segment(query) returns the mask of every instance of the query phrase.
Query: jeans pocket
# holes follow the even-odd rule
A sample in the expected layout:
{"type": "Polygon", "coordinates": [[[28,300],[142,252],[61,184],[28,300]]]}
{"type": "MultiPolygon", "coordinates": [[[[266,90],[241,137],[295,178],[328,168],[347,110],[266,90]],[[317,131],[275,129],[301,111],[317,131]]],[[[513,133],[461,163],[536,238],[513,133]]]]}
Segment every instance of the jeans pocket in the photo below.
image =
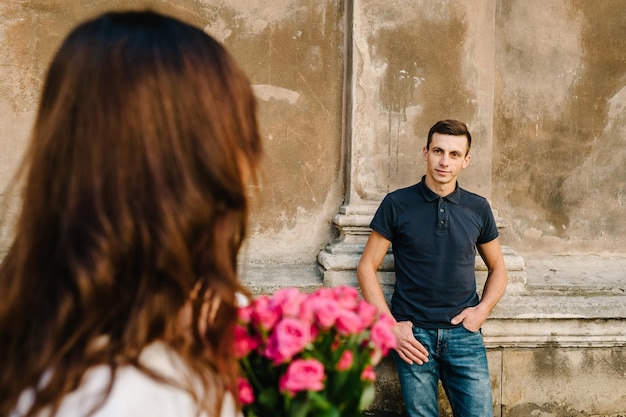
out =
{"type": "Polygon", "coordinates": [[[468,332],[474,334],[478,333],[482,334],[482,328],[480,328],[477,330],[476,331],[468,329],[462,322],[460,326],[468,332]]]}

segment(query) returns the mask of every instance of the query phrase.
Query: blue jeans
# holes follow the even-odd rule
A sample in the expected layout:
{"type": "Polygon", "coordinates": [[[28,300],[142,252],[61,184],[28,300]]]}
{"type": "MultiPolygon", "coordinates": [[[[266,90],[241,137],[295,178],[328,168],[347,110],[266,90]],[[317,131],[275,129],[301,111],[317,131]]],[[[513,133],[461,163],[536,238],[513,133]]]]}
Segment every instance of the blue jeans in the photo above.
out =
{"type": "Polygon", "coordinates": [[[440,378],[446,393],[455,417],[493,417],[493,409],[491,389],[486,353],[481,332],[471,332],[462,326],[450,329],[423,329],[413,326],[413,332],[416,338],[429,351],[429,362],[420,365],[414,364],[410,365],[405,362],[394,352],[395,360],[408,417],[438,417],[438,382],[440,378]]]}

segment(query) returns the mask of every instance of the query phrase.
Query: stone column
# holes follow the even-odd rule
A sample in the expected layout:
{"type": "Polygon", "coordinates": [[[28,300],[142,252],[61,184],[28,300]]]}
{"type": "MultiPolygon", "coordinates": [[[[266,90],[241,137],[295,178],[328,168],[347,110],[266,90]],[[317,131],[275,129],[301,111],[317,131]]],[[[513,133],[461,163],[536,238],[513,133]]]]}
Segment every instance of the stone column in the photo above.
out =
{"type": "MultiPolygon", "coordinates": [[[[493,124],[494,60],[494,31],[484,30],[495,25],[495,1],[483,0],[471,3],[455,1],[442,5],[423,0],[408,4],[383,0],[355,0],[346,4],[346,63],[344,101],[344,127],[346,178],[345,203],[332,219],[339,232],[338,238],[319,253],[318,260],[325,285],[356,284],[355,271],[370,230],[368,226],[381,200],[387,192],[419,181],[426,167],[420,155],[430,127],[435,121],[446,118],[457,118],[467,122],[474,138],[471,152],[473,160],[460,177],[461,186],[489,198],[491,193],[493,124]]],[[[523,260],[509,248],[505,248],[507,266],[510,271],[512,288],[523,287],[525,280],[523,260]]],[[[393,258],[390,252],[385,258],[379,273],[384,290],[389,294],[393,284],[393,258]]],[[[477,271],[485,270],[478,261],[477,271]]],[[[500,227],[507,223],[499,218],[500,227]]]]}

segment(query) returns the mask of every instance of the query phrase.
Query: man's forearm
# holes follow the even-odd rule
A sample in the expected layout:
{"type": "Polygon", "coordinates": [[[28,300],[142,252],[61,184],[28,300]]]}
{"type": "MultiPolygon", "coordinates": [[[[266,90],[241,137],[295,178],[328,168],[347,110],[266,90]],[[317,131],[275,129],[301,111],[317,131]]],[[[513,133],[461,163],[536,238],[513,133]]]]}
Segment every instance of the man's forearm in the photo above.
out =
{"type": "Polygon", "coordinates": [[[492,311],[502,297],[505,291],[508,278],[506,269],[503,266],[490,272],[485,283],[479,305],[486,310],[488,314],[492,311]]]}
{"type": "Polygon", "coordinates": [[[362,269],[357,269],[357,279],[364,299],[376,307],[377,307],[380,312],[388,313],[391,317],[391,313],[375,271],[365,271],[362,269]]]}

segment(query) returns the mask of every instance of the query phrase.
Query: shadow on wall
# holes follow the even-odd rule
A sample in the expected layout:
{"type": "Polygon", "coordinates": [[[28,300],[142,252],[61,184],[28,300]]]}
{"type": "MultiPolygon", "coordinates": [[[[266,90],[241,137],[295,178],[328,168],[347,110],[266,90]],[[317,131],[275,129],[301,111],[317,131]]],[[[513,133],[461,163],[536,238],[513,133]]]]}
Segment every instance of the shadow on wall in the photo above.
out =
{"type": "Polygon", "coordinates": [[[626,153],[622,142],[626,132],[625,102],[626,50],[626,21],[622,1],[584,2],[564,2],[550,8],[540,7],[538,2],[513,1],[509,3],[501,2],[497,31],[497,73],[502,81],[496,95],[494,183],[498,184],[495,194],[497,205],[509,213],[518,234],[523,235],[525,229],[536,228],[544,236],[555,236],[564,241],[577,240],[597,241],[599,249],[623,250],[623,237],[626,233],[624,218],[626,204],[626,153]]]}

